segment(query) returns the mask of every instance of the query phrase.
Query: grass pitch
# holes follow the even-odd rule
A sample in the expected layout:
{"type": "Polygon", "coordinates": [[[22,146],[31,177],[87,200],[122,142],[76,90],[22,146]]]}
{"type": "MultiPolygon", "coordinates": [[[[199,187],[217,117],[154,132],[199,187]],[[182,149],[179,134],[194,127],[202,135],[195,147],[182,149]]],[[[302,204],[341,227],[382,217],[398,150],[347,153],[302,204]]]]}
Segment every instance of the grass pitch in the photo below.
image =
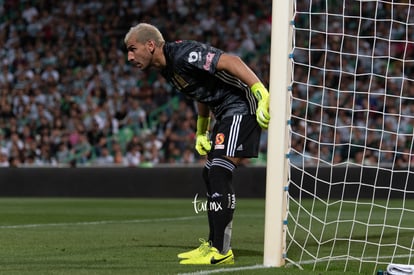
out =
{"type": "MultiPolygon", "coordinates": [[[[324,272],[302,271],[293,266],[278,268],[263,268],[264,199],[238,199],[233,228],[233,246],[236,264],[231,266],[181,266],[175,254],[199,246],[198,238],[206,238],[208,225],[205,212],[196,213],[191,199],[103,199],[40,198],[0,198],[0,274],[7,274],[219,274],[344,274],[341,270],[334,272],[324,272]]],[[[347,274],[357,274],[348,271],[347,274]]]]}

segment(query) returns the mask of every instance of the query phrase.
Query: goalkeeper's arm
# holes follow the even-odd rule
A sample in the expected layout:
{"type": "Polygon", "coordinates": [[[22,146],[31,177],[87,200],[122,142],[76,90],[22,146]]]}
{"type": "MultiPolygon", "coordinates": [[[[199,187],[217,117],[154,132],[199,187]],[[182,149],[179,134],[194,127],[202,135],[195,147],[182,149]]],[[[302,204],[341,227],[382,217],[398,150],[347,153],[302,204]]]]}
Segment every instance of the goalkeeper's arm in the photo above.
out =
{"type": "Polygon", "coordinates": [[[195,147],[197,151],[200,155],[206,155],[211,149],[211,143],[209,137],[209,132],[208,132],[210,124],[210,112],[208,106],[204,104],[200,103],[198,103],[198,115],[197,120],[196,139],[196,143],[195,147]]]}
{"type": "Polygon", "coordinates": [[[217,65],[217,70],[223,70],[235,76],[245,83],[249,86],[253,94],[258,101],[258,105],[256,111],[256,118],[258,123],[263,129],[267,129],[270,118],[269,109],[269,94],[267,90],[261,82],[257,76],[238,56],[227,54],[222,54],[217,65]]]}

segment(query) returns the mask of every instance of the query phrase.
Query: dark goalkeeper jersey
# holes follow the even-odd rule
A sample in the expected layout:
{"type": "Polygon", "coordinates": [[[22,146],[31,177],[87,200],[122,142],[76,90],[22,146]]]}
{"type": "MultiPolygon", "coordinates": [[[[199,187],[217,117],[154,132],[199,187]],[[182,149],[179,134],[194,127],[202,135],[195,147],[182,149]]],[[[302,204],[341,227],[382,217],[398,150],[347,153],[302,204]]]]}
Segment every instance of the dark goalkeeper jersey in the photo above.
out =
{"type": "Polygon", "coordinates": [[[161,72],[168,82],[172,84],[175,88],[190,98],[197,101],[208,105],[215,116],[219,120],[232,115],[242,115],[255,114],[257,104],[256,100],[247,85],[237,78],[223,71],[217,71],[216,68],[219,58],[223,51],[208,45],[194,41],[177,41],[164,44],[164,53],[166,60],[166,66],[161,72]]]}

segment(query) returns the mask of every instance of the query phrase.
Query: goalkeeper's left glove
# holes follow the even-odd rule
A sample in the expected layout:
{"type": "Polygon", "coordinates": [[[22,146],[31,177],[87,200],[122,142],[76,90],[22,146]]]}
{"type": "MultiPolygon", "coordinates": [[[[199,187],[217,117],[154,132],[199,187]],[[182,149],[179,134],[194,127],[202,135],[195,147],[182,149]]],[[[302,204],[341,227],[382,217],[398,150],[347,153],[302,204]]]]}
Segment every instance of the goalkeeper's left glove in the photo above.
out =
{"type": "Polygon", "coordinates": [[[211,143],[209,139],[208,132],[208,130],[210,122],[210,118],[206,117],[198,116],[197,121],[196,142],[195,148],[199,154],[203,156],[207,154],[211,149],[211,143]]]}
{"type": "Polygon", "coordinates": [[[258,104],[256,112],[256,117],[257,121],[261,128],[266,129],[268,128],[268,124],[270,119],[269,108],[269,94],[267,90],[261,82],[257,82],[251,86],[251,90],[258,101],[258,104]]]}

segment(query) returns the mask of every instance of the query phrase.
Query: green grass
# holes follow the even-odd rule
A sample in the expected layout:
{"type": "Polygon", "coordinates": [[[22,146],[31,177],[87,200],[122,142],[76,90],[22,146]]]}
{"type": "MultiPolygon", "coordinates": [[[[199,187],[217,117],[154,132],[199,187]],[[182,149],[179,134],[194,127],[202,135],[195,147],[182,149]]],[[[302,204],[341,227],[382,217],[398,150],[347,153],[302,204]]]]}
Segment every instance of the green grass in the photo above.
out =
{"type": "Polygon", "coordinates": [[[198,238],[207,236],[207,222],[204,211],[196,215],[191,199],[103,199],[41,198],[1,198],[0,203],[0,274],[175,274],[190,273],[209,274],[219,270],[221,274],[343,274],[342,265],[333,266],[330,272],[309,270],[303,271],[292,265],[281,268],[263,268],[264,199],[239,199],[233,225],[233,246],[236,262],[234,266],[180,266],[176,254],[198,246],[198,238]]]}

